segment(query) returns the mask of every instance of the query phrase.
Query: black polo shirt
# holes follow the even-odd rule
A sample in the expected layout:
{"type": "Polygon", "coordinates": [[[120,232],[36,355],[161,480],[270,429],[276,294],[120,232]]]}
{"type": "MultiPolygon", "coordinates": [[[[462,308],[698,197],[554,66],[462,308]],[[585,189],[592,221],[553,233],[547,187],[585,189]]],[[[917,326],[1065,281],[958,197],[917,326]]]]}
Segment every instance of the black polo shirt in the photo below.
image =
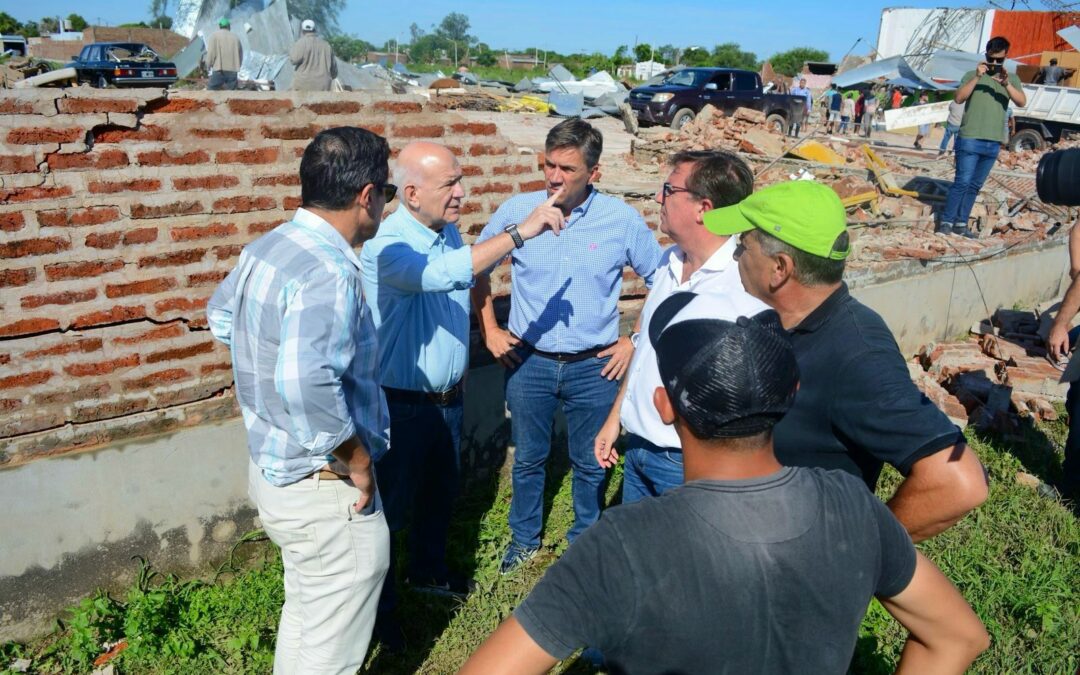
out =
{"type": "Polygon", "coordinates": [[[781,464],[843,470],[862,478],[873,490],[885,461],[907,476],[913,463],[963,440],[960,430],[915,386],[892,333],[879,315],[850,296],[846,284],[842,285],[789,333],[800,372],[800,385],[792,408],[774,429],[775,452],[781,464]]]}

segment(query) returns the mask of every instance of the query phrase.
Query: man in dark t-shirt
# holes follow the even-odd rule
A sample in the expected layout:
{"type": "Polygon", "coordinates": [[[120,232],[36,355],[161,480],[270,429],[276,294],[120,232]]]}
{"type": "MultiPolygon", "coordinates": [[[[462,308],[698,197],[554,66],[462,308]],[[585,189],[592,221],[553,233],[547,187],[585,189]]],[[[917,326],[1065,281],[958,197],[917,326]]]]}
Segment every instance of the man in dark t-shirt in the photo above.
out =
{"type": "Polygon", "coordinates": [[[773,452],[771,430],[790,406],[799,379],[795,359],[778,315],[770,309],[748,318],[718,308],[716,298],[702,303],[694,293],[677,293],[658,306],[650,323],[649,338],[655,348],[663,387],[657,388],[653,399],[663,422],[675,425],[684,453],[686,484],[659,497],[612,509],[580,536],[519,607],[463,666],[462,674],[541,673],[586,644],[602,650],[610,673],[846,673],[854,650],[859,624],[873,595],[911,632],[900,666],[915,672],[962,672],[989,643],[980,621],[942,572],[915,550],[903,527],[861,481],[842,471],[781,466],[773,452]]]}
{"type": "Polygon", "coordinates": [[[783,465],[840,469],[859,477],[873,490],[884,463],[892,465],[906,478],[887,504],[916,542],[941,533],[986,499],[988,488],[984,469],[956,426],[912,383],[907,366],[892,335],[880,316],[851,297],[841,279],[849,249],[845,210],[837,194],[826,185],[806,181],[779,183],[758,191],[736,205],[713,210],[702,217],[707,228],[717,234],[742,233],[736,256],[745,290],[777,311],[790,336],[800,371],[801,386],[791,411],[775,428],[776,455],[783,465]]]}

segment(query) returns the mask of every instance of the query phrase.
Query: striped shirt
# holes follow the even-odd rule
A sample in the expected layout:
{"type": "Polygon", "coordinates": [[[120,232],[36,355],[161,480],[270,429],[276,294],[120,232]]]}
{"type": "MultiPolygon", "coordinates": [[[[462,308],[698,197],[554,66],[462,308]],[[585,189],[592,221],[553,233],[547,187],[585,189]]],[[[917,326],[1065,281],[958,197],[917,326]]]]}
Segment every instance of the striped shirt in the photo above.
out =
{"type": "MultiPolygon", "coordinates": [[[[378,358],[375,328],[362,294],[359,261],[351,247],[330,224],[309,211],[298,209],[292,221],[281,225],[244,248],[238,264],[217,289],[206,308],[210,327],[215,337],[231,348],[236,396],[246,425],[250,455],[269,483],[280,486],[292,483],[335,461],[330,452],[355,434],[374,460],[381,458],[389,448],[389,419],[385,398],[378,384],[378,358]]],[[[347,473],[340,461],[334,470],[347,473]]]]}
{"type": "MultiPolygon", "coordinates": [[[[649,287],[661,256],[661,248],[640,214],[621,200],[592,189],[583,203],[572,210],[559,236],[547,230],[512,252],[512,280],[509,331],[537,349],[549,352],[578,352],[611,344],[618,339],[618,304],[624,267],[630,265],[649,287]]],[[[478,243],[497,235],[510,223],[519,224],[548,197],[546,190],[514,196],[501,205],[478,238],[478,243]]]]}

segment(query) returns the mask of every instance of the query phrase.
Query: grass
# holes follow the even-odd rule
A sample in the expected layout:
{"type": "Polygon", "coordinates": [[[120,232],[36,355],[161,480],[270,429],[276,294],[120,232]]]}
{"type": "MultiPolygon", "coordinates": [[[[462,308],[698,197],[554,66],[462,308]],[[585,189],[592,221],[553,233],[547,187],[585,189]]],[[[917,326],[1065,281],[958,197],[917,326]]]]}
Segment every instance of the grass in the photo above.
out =
{"type": "MultiPolygon", "coordinates": [[[[1065,433],[1064,424],[1054,423],[1036,428],[1023,424],[1007,435],[992,438],[969,433],[969,441],[986,463],[993,481],[989,500],[977,512],[921,547],[954,581],[988,626],[994,644],[976,663],[971,672],[1073,674],[1080,665],[1080,523],[1062,503],[1016,482],[1016,472],[1025,471],[1049,482],[1060,472],[1059,448],[1065,433]]],[[[275,626],[282,598],[280,561],[275,548],[254,534],[238,545],[250,558],[242,570],[228,563],[215,581],[184,581],[154,574],[145,565],[138,581],[121,600],[99,593],[76,606],[54,633],[28,645],[0,645],[0,669],[18,658],[32,658],[32,672],[88,672],[102,642],[112,643],[125,635],[130,646],[112,662],[120,673],[266,673],[271,667],[275,626]]],[[[459,567],[477,578],[478,589],[463,603],[405,592],[399,608],[411,642],[402,656],[387,655],[374,645],[364,671],[372,673],[451,673],[521,600],[565,547],[563,536],[573,520],[565,458],[549,469],[545,545],[541,554],[520,571],[503,579],[497,572],[499,558],[508,539],[509,487],[507,477],[495,474],[471,485],[457,507],[449,554],[459,567]]],[[[874,601],[862,625],[852,671],[874,675],[893,672],[904,638],[903,629],[874,601]]],[[[572,659],[559,665],[557,672],[592,673],[593,669],[572,659]]],[[[880,491],[885,496],[895,488],[900,476],[887,470],[880,491]]],[[[619,477],[616,472],[607,489],[608,502],[618,502],[619,477]]]]}

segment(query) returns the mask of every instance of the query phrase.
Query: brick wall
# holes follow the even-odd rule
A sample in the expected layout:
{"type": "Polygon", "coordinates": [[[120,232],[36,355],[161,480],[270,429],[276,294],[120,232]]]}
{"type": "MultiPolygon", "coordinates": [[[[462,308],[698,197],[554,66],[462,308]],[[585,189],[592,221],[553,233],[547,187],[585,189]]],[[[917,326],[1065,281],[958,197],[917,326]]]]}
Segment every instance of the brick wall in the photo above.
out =
{"type": "Polygon", "coordinates": [[[31,56],[65,62],[72,60],[73,56],[79,54],[84,46],[97,42],[138,42],[147,44],[166,60],[188,45],[191,40],[170,30],[153,28],[129,28],[90,26],[83,31],[83,39],[79,41],[52,40],[47,38],[35,39],[30,42],[29,51],[31,56]]]}

